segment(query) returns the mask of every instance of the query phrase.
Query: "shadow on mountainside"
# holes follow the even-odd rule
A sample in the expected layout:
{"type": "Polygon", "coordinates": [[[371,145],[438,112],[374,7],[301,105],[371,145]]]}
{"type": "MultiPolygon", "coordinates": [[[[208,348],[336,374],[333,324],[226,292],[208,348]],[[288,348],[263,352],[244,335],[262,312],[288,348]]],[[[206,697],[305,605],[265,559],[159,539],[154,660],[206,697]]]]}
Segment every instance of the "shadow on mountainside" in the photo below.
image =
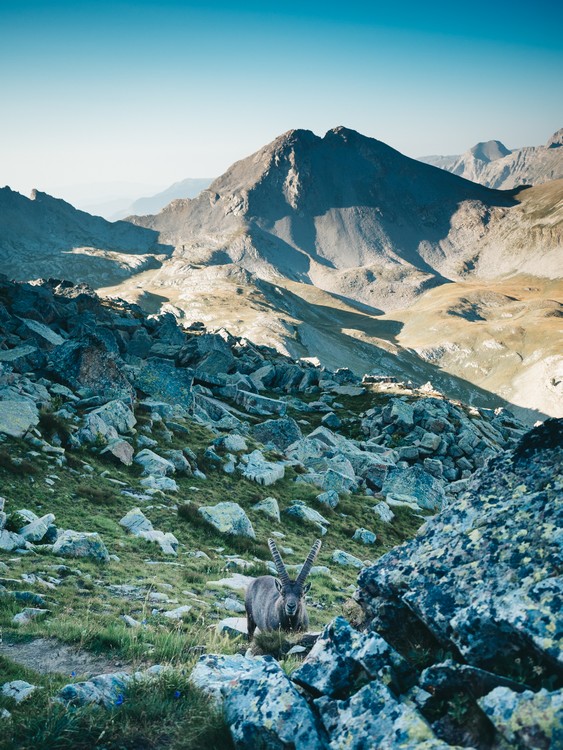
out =
{"type": "MultiPolygon", "coordinates": [[[[403,326],[403,322],[387,319],[383,320],[372,313],[349,310],[309,301],[284,288],[282,304],[279,295],[273,296],[274,285],[261,281],[262,290],[269,288],[268,298],[276,300],[276,304],[270,303],[273,310],[283,308],[302,322],[296,324],[298,341],[309,356],[317,356],[322,364],[330,368],[348,367],[360,375],[374,370],[383,375],[387,374],[410,380],[419,385],[430,382],[445,395],[471,405],[489,408],[507,408],[528,424],[545,420],[549,415],[537,410],[515,405],[506,399],[459,376],[447,372],[420,357],[415,351],[400,347],[397,337],[403,326]],[[357,338],[349,331],[356,331],[360,334],[357,338]]],[[[304,356],[296,348],[292,356],[304,356]]],[[[350,301],[340,297],[349,305],[350,301]]]]}
{"type": "MultiPolygon", "coordinates": [[[[255,248],[284,273],[286,268],[298,273],[306,272],[302,258],[294,269],[295,247],[321,264],[335,267],[332,257],[337,247],[341,259],[340,268],[360,267],[379,257],[394,262],[399,257],[421,271],[436,274],[443,260],[443,252],[436,248],[452,231],[452,218],[464,203],[471,217],[486,229],[493,209],[511,207],[517,204],[513,191],[497,191],[469,181],[448,172],[406,157],[387,145],[340,127],[321,138],[294,139],[274,170],[267,173],[258,188],[249,194],[247,216],[255,248]],[[288,180],[293,174],[295,187],[291,199],[285,195],[288,180]],[[271,248],[285,251],[273,257],[271,248]],[[283,253],[291,251],[286,260],[283,253]]],[[[456,231],[463,231],[464,221],[456,231]]]]}
{"type": "Polygon", "coordinates": [[[120,281],[138,272],[161,267],[163,258],[171,257],[174,247],[159,242],[158,232],[121,221],[113,223],[74,208],[71,204],[35,190],[31,199],[7,188],[0,189],[0,260],[3,274],[20,282],[43,277],[54,277],[71,280],[76,283],[85,282],[95,286],[106,286],[120,281]]]}

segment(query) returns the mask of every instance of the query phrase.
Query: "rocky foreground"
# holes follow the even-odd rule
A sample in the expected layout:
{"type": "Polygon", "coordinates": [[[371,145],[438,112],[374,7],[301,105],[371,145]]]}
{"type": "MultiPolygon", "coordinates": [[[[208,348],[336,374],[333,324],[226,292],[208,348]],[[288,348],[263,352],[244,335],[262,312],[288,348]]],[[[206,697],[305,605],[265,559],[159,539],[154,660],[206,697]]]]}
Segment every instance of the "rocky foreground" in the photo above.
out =
{"type": "MultiPolygon", "coordinates": [[[[359,379],[349,370],[328,371],[309,361],[295,361],[223,331],[208,334],[199,324],[183,330],[171,314],[146,316],[139,307],[119,300],[102,301],[89,288],[56,281],[14,283],[0,277],[0,468],[3,484],[0,506],[0,622],[6,634],[54,637],[89,644],[104,640],[136,663],[123,670],[86,674],[72,669],[71,680],[37,687],[10,666],[12,679],[1,680],[0,711],[13,732],[12,746],[28,747],[19,733],[28,705],[50,717],[54,705],[64,706],[65,721],[78,721],[84,706],[126,711],[132,693],[185,680],[172,691],[173,702],[195,687],[209,696],[236,747],[338,748],[401,747],[549,748],[560,742],[561,690],[561,427],[554,419],[530,433],[507,410],[478,409],[445,399],[429,385],[418,387],[376,374],[359,379]],[[201,635],[201,626],[241,636],[245,624],[222,616],[243,611],[240,595],[251,577],[273,568],[264,540],[275,535],[292,574],[317,534],[325,541],[317,566],[311,572],[310,619],[323,632],[303,662],[308,646],[297,645],[283,666],[235,640],[216,655],[217,643],[201,635]],[[188,682],[172,668],[191,666],[202,652],[188,682]],[[395,547],[425,522],[417,538],[395,547]]],[[[168,738],[151,740],[159,747],[228,747],[199,737],[195,744],[175,744],[168,738]]]]}
{"type": "Polygon", "coordinates": [[[444,748],[454,746],[482,748],[555,748],[563,745],[563,633],[561,568],[563,423],[551,420],[527,434],[513,452],[502,455],[477,472],[459,498],[426,524],[415,539],[390,552],[360,573],[356,597],[364,610],[364,629],[356,630],[341,616],[328,624],[304,661],[288,678],[272,659],[205,655],[191,673],[193,681],[221,704],[237,747],[358,748],[444,748]],[[426,646],[422,659],[413,661],[417,644],[426,646]]]}

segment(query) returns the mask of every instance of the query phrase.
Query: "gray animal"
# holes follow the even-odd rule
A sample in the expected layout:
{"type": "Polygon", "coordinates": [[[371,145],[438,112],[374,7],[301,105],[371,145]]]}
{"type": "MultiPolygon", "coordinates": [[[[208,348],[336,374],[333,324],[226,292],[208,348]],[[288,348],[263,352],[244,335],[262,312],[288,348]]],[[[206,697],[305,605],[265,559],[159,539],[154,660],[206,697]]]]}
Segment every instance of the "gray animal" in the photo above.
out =
{"type": "Polygon", "coordinates": [[[287,631],[302,631],[308,628],[309,621],[304,599],[310,587],[305,581],[310,572],[321,546],[321,540],[315,541],[295,582],[290,579],[274,540],[269,538],[268,543],[279,578],[268,575],[258,577],[251,582],[246,592],[245,605],[247,617],[248,638],[252,639],[256,626],[262,631],[282,630],[287,631]]]}

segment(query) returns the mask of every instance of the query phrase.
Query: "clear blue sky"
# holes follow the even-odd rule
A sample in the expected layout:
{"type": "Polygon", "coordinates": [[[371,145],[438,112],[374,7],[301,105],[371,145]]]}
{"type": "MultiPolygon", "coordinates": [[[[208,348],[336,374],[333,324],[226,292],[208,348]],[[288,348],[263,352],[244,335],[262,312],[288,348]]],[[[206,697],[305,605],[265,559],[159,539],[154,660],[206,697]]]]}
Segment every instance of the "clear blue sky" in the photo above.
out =
{"type": "Polygon", "coordinates": [[[348,0],[337,2],[193,2],[187,1],[77,2],[29,0],[0,0],[0,183],[25,192],[34,186],[48,191],[62,185],[123,181],[163,186],[185,177],[212,176],[290,128],[301,127],[323,134],[328,128],[343,124],[380,139],[410,155],[461,152],[478,141],[497,137],[510,147],[539,144],[563,124],[563,5],[559,2],[414,2],[364,3],[348,0]]]}

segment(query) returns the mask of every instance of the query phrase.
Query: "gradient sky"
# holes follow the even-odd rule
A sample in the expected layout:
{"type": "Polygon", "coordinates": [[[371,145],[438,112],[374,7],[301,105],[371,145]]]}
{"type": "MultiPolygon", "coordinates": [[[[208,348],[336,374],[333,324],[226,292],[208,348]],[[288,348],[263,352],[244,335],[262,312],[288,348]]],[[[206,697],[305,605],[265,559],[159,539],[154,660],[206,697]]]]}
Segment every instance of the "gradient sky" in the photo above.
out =
{"type": "Polygon", "coordinates": [[[305,127],[320,134],[337,125],[345,125],[391,144],[408,155],[460,153],[478,141],[497,137],[509,147],[541,144],[563,124],[563,4],[556,2],[420,2],[363,3],[350,0],[315,2],[191,1],[79,2],[28,0],[0,0],[0,182],[27,194],[32,186],[71,199],[78,192],[61,186],[124,182],[159,188],[185,177],[213,176],[290,128],[305,127]]]}

